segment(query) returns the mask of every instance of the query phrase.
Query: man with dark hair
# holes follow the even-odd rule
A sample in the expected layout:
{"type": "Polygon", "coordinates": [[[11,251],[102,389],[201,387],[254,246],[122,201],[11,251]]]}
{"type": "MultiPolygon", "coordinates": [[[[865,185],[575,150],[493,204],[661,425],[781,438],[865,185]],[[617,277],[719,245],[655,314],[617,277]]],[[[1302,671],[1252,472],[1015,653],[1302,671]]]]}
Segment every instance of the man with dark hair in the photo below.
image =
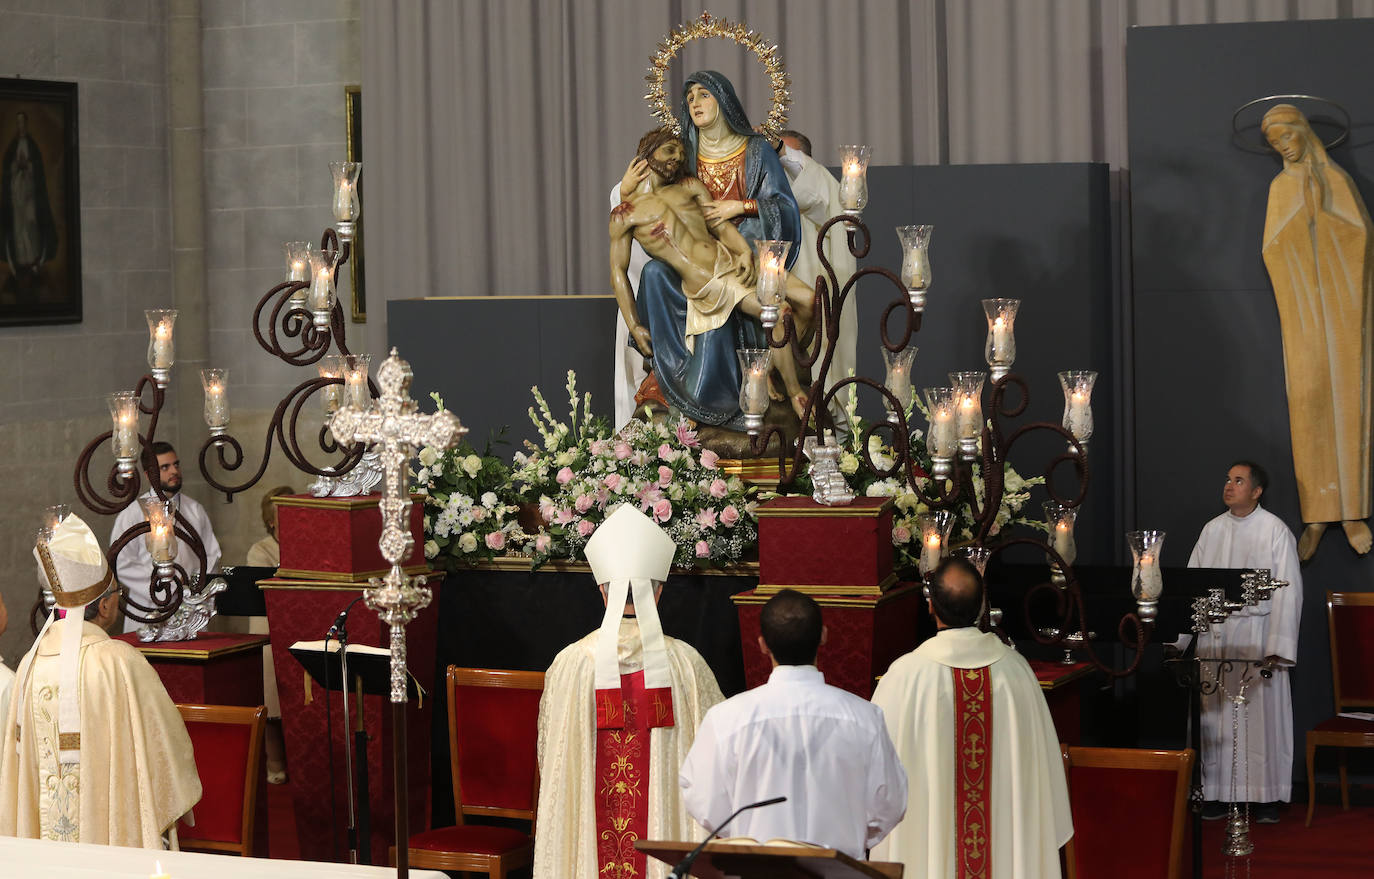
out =
{"type": "Polygon", "coordinates": [[[789,129],[780,132],[780,142],[777,149],[781,153],[784,147],[799,151],[808,157],[812,156],[812,144],[808,136],[798,131],[789,129]]]}
{"type": "Polygon", "coordinates": [[[1024,658],[994,635],[977,629],[985,588],[977,569],[965,559],[949,558],[931,575],[929,608],[936,621],[937,635],[894,662],[880,681],[872,700],[883,709],[892,740],[913,782],[905,818],[871,855],[878,860],[904,862],[907,875],[928,877],[977,876],[999,879],[1021,876],[1060,877],[1059,849],[1072,835],[1066,780],[1056,732],[1037,678],[1024,658]]]}
{"type": "MultiPolygon", "coordinates": [[[[205,547],[208,573],[217,570],[221,556],[221,550],[204,507],[193,499],[181,493],[182,479],[179,458],[171,443],[159,441],[145,447],[141,460],[151,488],[145,495],[154,494],[152,485],[160,485],[164,494],[199,535],[205,547]]],[[[139,537],[130,541],[122,549],[117,559],[116,575],[127,591],[129,600],[145,608],[152,608],[150,593],[154,565],[143,538],[139,537]]],[[[123,509],[115,519],[110,538],[112,544],[127,530],[143,520],[143,511],[136,499],[123,509]]],[[[179,547],[176,561],[193,574],[196,563],[179,547]]],[[[143,625],[126,616],[123,631],[134,631],[143,625]]]]}
{"type": "Polygon", "coordinates": [[[881,709],[852,694],[826,684],[815,664],[818,649],[827,639],[820,608],[811,597],[787,588],[771,598],[761,612],[758,646],[774,667],[768,682],[708,710],[679,775],[686,810],[708,831],[716,830],[739,806],[776,796],[787,796],[786,802],[743,813],[731,825],[729,835],[751,837],[760,841],[778,838],[832,847],[859,859],[900,821],[906,806],[907,778],[887,733],[881,709]]]}
{"type": "Polygon", "coordinates": [[[1276,666],[1272,678],[1254,677],[1245,692],[1249,703],[1239,729],[1233,730],[1231,705],[1224,692],[1237,693],[1243,668],[1223,677],[1224,687],[1203,698],[1201,751],[1205,820],[1224,818],[1232,789],[1232,750],[1238,747],[1236,798],[1253,804],[1251,811],[1258,823],[1278,822],[1281,803],[1291,800],[1293,745],[1292,702],[1288,669],[1295,664],[1302,604],[1302,581],[1297,544],[1286,523],[1260,505],[1269,483],[1268,473],[1255,462],[1240,459],[1229,467],[1222,496],[1228,510],[1205,524],[1188,562],[1189,567],[1267,569],[1273,578],[1289,582],[1267,601],[1229,618],[1199,639],[1197,656],[1267,659],[1276,666]]]}

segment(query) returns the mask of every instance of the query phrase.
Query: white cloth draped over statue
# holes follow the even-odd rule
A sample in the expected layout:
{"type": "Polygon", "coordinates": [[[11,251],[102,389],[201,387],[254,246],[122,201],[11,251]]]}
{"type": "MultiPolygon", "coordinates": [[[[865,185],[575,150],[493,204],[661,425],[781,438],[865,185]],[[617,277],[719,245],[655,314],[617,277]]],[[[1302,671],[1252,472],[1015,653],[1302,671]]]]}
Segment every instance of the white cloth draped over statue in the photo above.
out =
{"type": "MultiPolygon", "coordinates": [[[[1188,562],[1189,567],[1268,569],[1274,579],[1288,580],[1289,586],[1276,590],[1270,600],[1232,615],[1222,625],[1198,636],[1197,655],[1257,660],[1276,655],[1291,666],[1296,660],[1303,587],[1294,535],[1281,519],[1259,506],[1243,518],[1226,512],[1205,524],[1188,562]]],[[[1292,703],[1289,672],[1281,667],[1267,681],[1251,668],[1246,695],[1250,703],[1242,708],[1238,773],[1234,800],[1249,802],[1290,801],[1293,751],[1292,703]]],[[[1202,696],[1202,767],[1204,795],[1208,801],[1232,801],[1231,777],[1233,738],[1232,707],[1224,692],[1202,696]]],[[[1237,693],[1243,668],[1223,677],[1223,685],[1232,694],[1237,693]]],[[[1204,675],[1215,671],[1204,664],[1204,675]]]]}
{"type": "Polygon", "coordinates": [[[879,683],[872,700],[883,709],[889,732],[910,780],[906,816],[870,854],[874,860],[904,862],[907,876],[929,879],[953,879],[956,874],[956,837],[961,830],[956,818],[956,767],[967,768],[967,757],[956,754],[956,696],[953,670],[986,669],[991,680],[991,787],[986,828],[991,879],[1043,879],[1060,876],[1059,848],[1073,835],[1064,768],[1057,735],[1037,678],[1026,661],[992,634],[969,628],[945,629],[893,663],[879,683]]]}
{"type": "MultiPolygon", "coordinates": [[[[538,748],[540,772],[539,816],[533,871],[535,879],[599,876],[595,809],[597,720],[595,702],[595,650],[600,633],[594,632],[560,651],[546,674],[539,715],[538,748]]],[[[665,638],[671,682],[674,726],[655,728],[650,733],[650,761],[647,791],[648,839],[689,840],[705,837],[681,803],[677,774],[707,709],[724,699],[709,667],[694,648],[673,638],[665,638]]],[[[621,621],[617,641],[620,673],[629,674],[642,670],[644,663],[638,619],[629,616],[621,621]]],[[[650,858],[647,868],[648,879],[663,879],[667,866],[650,858]]]]}
{"type": "Polygon", "coordinates": [[[151,666],[132,645],[112,639],[97,626],[75,617],[53,623],[37,646],[21,661],[16,680],[27,684],[12,696],[0,744],[0,835],[161,849],[162,835],[200,800],[202,791],[190,738],[177,710],[151,666]],[[61,638],[65,625],[82,625],[79,667],[80,763],[59,764],[58,713],[61,638]],[[25,710],[21,735],[16,714],[25,710]]]}

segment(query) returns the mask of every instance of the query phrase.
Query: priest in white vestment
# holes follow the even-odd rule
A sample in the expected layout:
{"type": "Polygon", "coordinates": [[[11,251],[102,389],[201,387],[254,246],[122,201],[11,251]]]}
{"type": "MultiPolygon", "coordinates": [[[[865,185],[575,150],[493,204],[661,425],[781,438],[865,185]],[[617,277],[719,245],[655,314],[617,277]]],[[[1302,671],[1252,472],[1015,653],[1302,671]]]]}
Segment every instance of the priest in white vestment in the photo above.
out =
{"type": "MultiPolygon", "coordinates": [[[[1237,778],[1232,796],[1233,725],[1231,703],[1222,692],[1203,696],[1201,756],[1206,819],[1219,819],[1227,813],[1223,803],[1235,801],[1257,804],[1251,814],[1260,824],[1278,821],[1278,803],[1291,800],[1293,745],[1292,702],[1288,670],[1296,661],[1303,588],[1295,537],[1283,521],[1259,505],[1269,479],[1263,468],[1251,462],[1238,462],[1229,468],[1222,498],[1228,511],[1206,523],[1188,561],[1190,567],[1268,569],[1272,578],[1290,583],[1274,592],[1272,598],[1230,616],[1224,624],[1198,636],[1197,655],[1243,659],[1272,659],[1278,664],[1269,680],[1252,672],[1240,721],[1237,778]]],[[[1239,689],[1240,669],[1222,679],[1225,688],[1234,694],[1239,689]]],[[[1215,671],[1204,665],[1205,675],[1215,671]]]]}
{"type": "Polygon", "coordinates": [[[723,698],[710,668],[693,647],[663,635],[655,605],[675,552],[673,541],[646,516],[627,503],[610,514],[587,542],[584,552],[607,605],[601,628],[562,650],[547,671],[539,712],[538,753],[540,771],[539,830],[535,837],[534,878],[597,877],[604,879],[660,879],[668,872],[664,864],[648,859],[633,846],[638,839],[692,840],[702,836],[681,801],[677,774],[706,711],[723,698]]]}
{"type": "Polygon", "coordinates": [[[175,823],[199,801],[202,791],[187,730],[156,673],[135,647],[110,638],[105,631],[118,617],[119,586],[93,533],[74,513],[63,519],[50,538],[34,547],[40,570],[65,618],[45,624],[34,646],[19,664],[15,688],[0,737],[0,835],[159,849],[166,833],[175,841],[175,823]]]}
{"type": "Polygon", "coordinates": [[[873,700],[883,709],[890,734],[908,774],[910,791],[905,818],[871,854],[874,860],[903,862],[906,876],[941,879],[981,876],[997,879],[1044,879],[1061,876],[1059,850],[1073,834],[1065,773],[1057,735],[1038,680],[1026,660],[992,634],[977,629],[985,589],[977,570],[967,560],[952,557],[941,564],[930,581],[930,609],[937,622],[937,634],[894,662],[877,686],[873,700]]]}
{"type": "Polygon", "coordinates": [[[827,683],[816,665],[817,651],[826,638],[821,609],[813,598],[788,588],[771,597],[761,610],[759,648],[774,666],[767,683],[729,699],[708,711],[679,775],[686,809],[709,831],[716,831],[740,807],[781,795],[787,801],[743,812],[721,831],[723,836],[800,841],[837,849],[859,860],[886,835],[904,815],[907,801],[907,778],[887,731],[881,708],[857,696],[827,683]]]}

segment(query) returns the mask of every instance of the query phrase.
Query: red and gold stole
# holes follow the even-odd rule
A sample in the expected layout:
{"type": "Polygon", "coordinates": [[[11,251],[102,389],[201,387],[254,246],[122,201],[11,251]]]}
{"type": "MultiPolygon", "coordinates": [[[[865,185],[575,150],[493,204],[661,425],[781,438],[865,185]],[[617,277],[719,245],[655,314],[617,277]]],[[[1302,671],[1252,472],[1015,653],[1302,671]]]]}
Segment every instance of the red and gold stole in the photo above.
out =
{"type": "Polygon", "coordinates": [[[989,830],[992,727],[991,678],[988,667],[973,669],[952,668],[955,687],[955,790],[956,878],[961,879],[985,879],[991,875],[989,830]]]}
{"type": "MultiPolygon", "coordinates": [[[[719,160],[709,160],[698,154],[697,167],[697,175],[715,200],[742,200],[746,199],[745,178],[745,162],[748,140],[730,155],[719,160]]],[[[743,220],[742,216],[734,219],[736,225],[743,220]]]]}
{"type": "Polygon", "coordinates": [[[621,675],[619,690],[597,690],[596,695],[597,720],[595,809],[598,875],[604,879],[633,879],[644,876],[647,857],[633,846],[635,842],[646,837],[648,830],[648,797],[650,766],[650,730],[656,727],[670,727],[674,725],[670,688],[644,689],[644,671],[621,675]]]}

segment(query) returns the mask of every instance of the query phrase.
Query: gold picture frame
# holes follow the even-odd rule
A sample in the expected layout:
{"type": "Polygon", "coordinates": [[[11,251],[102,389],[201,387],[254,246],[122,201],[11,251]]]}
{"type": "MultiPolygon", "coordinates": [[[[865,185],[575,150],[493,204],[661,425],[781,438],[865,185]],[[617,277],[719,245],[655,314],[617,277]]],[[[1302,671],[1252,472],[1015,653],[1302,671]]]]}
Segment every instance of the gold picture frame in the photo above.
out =
{"type": "MultiPolygon", "coordinates": [[[[356,221],[351,255],[349,261],[352,292],[351,318],[354,323],[365,323],[367,319],[364,261],[364,217],[360,213],[356,221]]],[[[346,120],[346,160],[352,162],[362,162],[361,89],[359,85],[345,86],[346,120]]],[[[360,177],[358,185],[358,197],[362,204],[364,182],[360,177]]]]}

